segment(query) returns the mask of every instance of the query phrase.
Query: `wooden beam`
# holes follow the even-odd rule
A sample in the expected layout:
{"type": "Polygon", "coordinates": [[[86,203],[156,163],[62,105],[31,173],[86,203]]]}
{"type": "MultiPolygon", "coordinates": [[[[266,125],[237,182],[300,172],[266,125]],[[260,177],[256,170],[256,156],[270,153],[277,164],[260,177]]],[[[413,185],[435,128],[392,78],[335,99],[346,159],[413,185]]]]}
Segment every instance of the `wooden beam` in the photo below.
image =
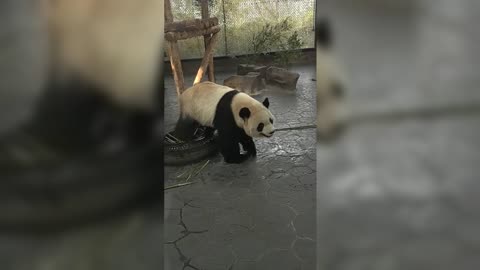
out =
{"type": "Polygon", "coordinates": [[[174,76],[174,79],[176,86],[177,95],[180,96],[183,91],[185,90],[184,81],[183,71],[179,53],[178,45],[176,41],[167,41],[169,57],[170,57],[171,68],[174,76]]]}
{"type": "Polygon", "coordinates": [[[219,24],[218,22],[218,18],[213,17],[213,18],[196,19],[180,21],[178,22],[172,22],[165,25],[165,32],[175,32],[194,31],[206,29],[219,24]]]}
{"type": "MultiPolygon", "coordinates": [[[[209,81],[214,82],[215,82],[214,69],[213,58],[213,54],[209,57],[208,62],[208,75],[209,81]]],[[[201,13],[202,19],[208,19],[210,15],[209,14],[208,0],[201,0],[201,13]]],[[[211,41],[211,35],[204,35],[204,42],[205,50],[207,49],[208,45],[211,41]]],[[[217,21],[217,26],[218,24],[218,20],[216,17],[217,21]]]]}
{"type": "MultiPolygon", "coordinates": [[[[168,39],[166,43],[171,65],[171,69],[173,73],[176,87],[177,94],[178,98],[185,89],[183,71],[181,63],[178,45],[176,41],[168,41],[168,39]]],[[[170,3],[170,0],[164,0],[165,25],[173,22],[173,16],[170,3]]]]}
{"type": "Polygon", "coordinates": [[[205,50],[204,56],[201,62],[201,64],[194,81],[194,85],[202,81],[203,75],[204,75],[209,64],[209,60],[213,55],[213,49],[216,43],[218,37],[218,33],[214,33],[216,34],[213,34],[207,47],[205,50]]]}
{"type": "Polygon", "coordinates": [[[187,39],[201,36],[208,35],[219,32],[221,28],[219,27],[221,26],[214,26],[207,29],[193,31],[181,32],[169,32],[165,33],[165,39],[169,41],[175,41],[187,39]]]}
{"type": "Polygon", "coordinates": [[[209,18],[208,1],[209,0],[200,0],[201,10],[201,15],[202,19],[206,19],[209,18]]]}

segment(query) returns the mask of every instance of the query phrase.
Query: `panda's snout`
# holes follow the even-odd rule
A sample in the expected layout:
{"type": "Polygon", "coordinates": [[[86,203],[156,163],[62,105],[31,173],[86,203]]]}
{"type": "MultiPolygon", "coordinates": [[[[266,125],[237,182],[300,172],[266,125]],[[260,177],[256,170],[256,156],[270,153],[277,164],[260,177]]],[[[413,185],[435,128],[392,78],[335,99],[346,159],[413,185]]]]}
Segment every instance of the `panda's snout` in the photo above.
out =
{"type": "Polygon", "coordinates": [[[273,131],[272,131],[268,133],[260,133],[261,135],[265,137],[269,137],[273,136],[273,135],[275,131],[274,129],[273,131]]]}

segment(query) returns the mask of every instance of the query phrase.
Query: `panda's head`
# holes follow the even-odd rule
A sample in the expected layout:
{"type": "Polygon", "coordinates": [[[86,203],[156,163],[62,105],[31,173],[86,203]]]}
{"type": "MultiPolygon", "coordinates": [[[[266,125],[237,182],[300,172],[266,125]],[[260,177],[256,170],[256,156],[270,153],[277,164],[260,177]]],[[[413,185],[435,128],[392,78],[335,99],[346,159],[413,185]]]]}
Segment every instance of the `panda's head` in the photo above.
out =
{"type": "Polygon", "coordinates": [[[238,93],[234,99],[234,104],[238,112],[235,118],[238,126],[242,128],[248,136],[253,137],[270,137],[274,134],[275,130],[274,125],[275,119],[273,115],[268,108],[269,106],[269,102],[268,97],[261,103],[248,95],[243,93],[238,93]]]}
{"type": "Polygon", "coordinates": [[[333,35],[330,23],[326,18],[317,20],[316,29],[316,68],[317,108],[317,134],[319,139],[333,139],[337,137],[344,128],[347,118],[347,112],[345,104],[345,79],[342,72],[338,66],[332,50],[333,44],[333,35]]]}

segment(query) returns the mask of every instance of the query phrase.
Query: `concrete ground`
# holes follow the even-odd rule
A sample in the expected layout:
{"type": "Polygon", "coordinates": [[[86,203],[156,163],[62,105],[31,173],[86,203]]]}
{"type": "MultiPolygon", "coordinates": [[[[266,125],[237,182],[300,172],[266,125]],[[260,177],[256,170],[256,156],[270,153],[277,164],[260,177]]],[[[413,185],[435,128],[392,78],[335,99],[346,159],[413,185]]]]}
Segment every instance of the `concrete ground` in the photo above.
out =
{"type": "MultiPolygon", "coordinates": [[[[258,155],[256,160],[237,165],[225,164],[221,155],[211,158],[203,169],[204,161],[193,166],[173,167],[166,167],[166,187],[187,181],[194,181],[192,185],[165,191],[165,269],[251,270],[258,269],[313,269],[315,265],[315,243],[316,229],[315,206],[316,177],[315,150],[315,130],[312,126],[315,120],[315,82],[311,80],[315,75],[315,65],[311,62],[293,66],[292,70],[301,73],[295,93],[267,92],[257,98],[262,101],[265,95],[269,97],[271,110],[276,117],[275,128],[291,128],[276,132],[272,138],[256,140],[258,155]]],[[[166,77],[166,131],[172,130],[178,115],[175,89],[171,75],[166,77]]],[[[223,83],[224,79],[236,73],[236,63],[230,59],[216,61],[217,83],[223,83]]],[[[193,80],[191,67],[199,67],[197,62],[187,62],[185,68],[189,75],[185,79],[190,86],[193,80]]],[[[310,54],[309,59],[316,59],[310,54]]]]}
{"type": "Polygon", "coordinates": [[[333,18],[337,36],[337,52],[348,72],[350,83],[348,103],[356,119],[349,131],[336,145],[317,145],[317,251],[318,269],[343,270],[457,269],[461,270],[480,269],[480,213],[478,196],[480,189],[480,77],[479,36],[477,21],[480,14],[480,3],[474,0],[406,1],[351,1],[325,1],[319,9],[333,18]]]}

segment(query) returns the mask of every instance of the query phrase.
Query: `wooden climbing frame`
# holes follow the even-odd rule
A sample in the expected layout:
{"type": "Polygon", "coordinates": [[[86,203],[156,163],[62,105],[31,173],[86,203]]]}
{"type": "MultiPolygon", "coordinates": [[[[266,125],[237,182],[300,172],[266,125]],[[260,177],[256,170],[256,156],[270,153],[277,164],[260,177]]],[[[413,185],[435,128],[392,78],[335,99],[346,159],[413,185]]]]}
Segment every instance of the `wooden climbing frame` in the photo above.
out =
{"type": "Polygon", "coordinates": [[[200,0],[202,19],[194,19],[175,22],[173,16],[171,8],[170,0],[164,0],[165,10],[165,39],[167,47],[167,52],[169,56],[172,71],[174,76],[174,80],[176,85],[177,95],[180,95],[185,89],[185,85],[179,50],[177,41],[196,37],[200,36],[204,36],[205,51],[199,68],[193,84],[195,84],[201,81],[206,71],[208,71],[208,77],[209,81],[215,82],[213,59],[213,50],[217,41],[217,36],[220,30],[218,19],[214,17],[210,18],[208,8],[208,0],[200,0]]]}

